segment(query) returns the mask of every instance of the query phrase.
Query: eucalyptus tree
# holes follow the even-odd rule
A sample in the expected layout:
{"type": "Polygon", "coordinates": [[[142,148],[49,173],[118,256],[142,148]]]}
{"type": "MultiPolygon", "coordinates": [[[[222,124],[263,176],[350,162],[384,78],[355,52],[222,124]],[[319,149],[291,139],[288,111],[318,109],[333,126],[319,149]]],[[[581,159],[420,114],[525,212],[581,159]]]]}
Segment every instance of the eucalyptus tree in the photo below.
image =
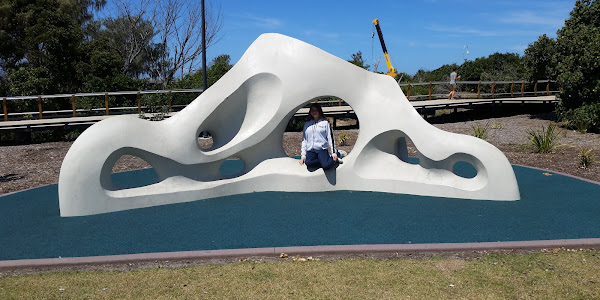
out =
{"type": "MultiPolygon", "coordinates": [[[[194,69],[199,69],[199,58],[202,53],[201,43],[202,39],[201,30],[202,20],[200,2],[192,0],[144,0],[133,3],[128,1],[120,0],[117,4],[121,29],[124,37],[121,47],[126,55],[126,69],[131,70],[128,66],[137,61],[144,61],[149,63],[146,72],[164,88],[171,84],[175,78],[184,76],[194,69]],[[145,55],[144,59],[138,59],[145,55]]],[[[222,24],[220,8],[214,6],[209,3],[206,15],[206,42],[207,48],[218,42],[222,24]]]]}

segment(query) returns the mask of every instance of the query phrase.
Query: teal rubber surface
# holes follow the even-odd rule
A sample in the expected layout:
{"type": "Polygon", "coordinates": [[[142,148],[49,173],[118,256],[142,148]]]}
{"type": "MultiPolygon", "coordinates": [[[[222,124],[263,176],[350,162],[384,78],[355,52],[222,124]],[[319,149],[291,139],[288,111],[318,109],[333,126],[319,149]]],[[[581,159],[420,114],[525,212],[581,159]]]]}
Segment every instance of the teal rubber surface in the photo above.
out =
{"type": "MultiPolygon", "coordinates": [[[[370,192],[345,191],[312,193],[264,192],[232,196],[89,216],[61,218],[59,214],[57,185],[46,186],[0,197],[0,260],[70,257],[179,251],[269,247],[329,245],[373,244],[448,243],[592,238],[600,238],[600,185],[557,174],[548,177],[540,170],[514,166],[522,197],[520,201],[484,201],[370,192]]],[[[113,174],[115,181],[125,187],[137,186],[157,181],[152,169],[113,174]]],[[[238,170],[240,166],[224,165],[222,171],[238,170]]],[[[463,176],[468,177],[471,171],[467,169],[463,176]]]]}

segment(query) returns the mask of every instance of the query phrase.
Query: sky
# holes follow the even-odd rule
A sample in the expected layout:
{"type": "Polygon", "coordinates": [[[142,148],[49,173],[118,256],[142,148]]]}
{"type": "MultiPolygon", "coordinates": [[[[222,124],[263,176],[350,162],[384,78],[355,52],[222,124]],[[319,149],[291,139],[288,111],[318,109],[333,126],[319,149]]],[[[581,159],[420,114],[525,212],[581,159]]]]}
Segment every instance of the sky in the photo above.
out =
{"type": "Polygon", "coordinates": [[[231,63],[235,64],[254,40],[263,33],[279,33],[304,41],[343,59],[350,60],[353,54],[361,51],[366,64],[373,66],[375,61],[379,60],[378,71],[385,72],[387,68],[373,22],[375,18],[379,19],[385,42],[393,67],[399,71],[414,75],[419,69],[433,70],[445,64],[462,63],[464,58],[471,60],[498,52],[523,54],[528,45],[536,41],[543,34],[556,39],[556,31],[561,28],[574,6],[575,0],[544,1],[540,0],[521,0],[489,1],[473,0],[353,1],[328,1],[320,0],[289,1],[205,0],[220,8],[223,22],[220,41],[207,49],[207,62],[222,54],[228,54],[231,58],[231,63]]]}

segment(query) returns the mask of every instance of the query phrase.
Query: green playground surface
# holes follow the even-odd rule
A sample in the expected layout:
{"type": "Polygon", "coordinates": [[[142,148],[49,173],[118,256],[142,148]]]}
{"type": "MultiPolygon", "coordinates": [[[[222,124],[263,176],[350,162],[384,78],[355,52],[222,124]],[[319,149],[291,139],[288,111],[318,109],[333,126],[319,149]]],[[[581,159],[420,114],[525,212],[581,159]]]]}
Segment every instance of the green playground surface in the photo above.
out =
{"type": "MultiPolygon", "coordinates": [[[[600,238],[600,185],[571,177],[520,166],[513,166],[520,187],[521,201],[488,201],[370,192],[345,191],[309,193],[289,192],[261,192],[214,198],[205,200],[79,217],[60,217],[57,184],[0,196],[0,260],[8,260],[111,255],[144,253],[249,248],[331,245],[452,243],[600,238]]],[[[113,180],[125,187],[140,186],[157,180],[152,168],[113,174],[113,180]]],[[[225,168],[237,169],[236,161],[227,161],[225,168]]],[[[464,177],[469,177],[467,168],[464,177]]]]}

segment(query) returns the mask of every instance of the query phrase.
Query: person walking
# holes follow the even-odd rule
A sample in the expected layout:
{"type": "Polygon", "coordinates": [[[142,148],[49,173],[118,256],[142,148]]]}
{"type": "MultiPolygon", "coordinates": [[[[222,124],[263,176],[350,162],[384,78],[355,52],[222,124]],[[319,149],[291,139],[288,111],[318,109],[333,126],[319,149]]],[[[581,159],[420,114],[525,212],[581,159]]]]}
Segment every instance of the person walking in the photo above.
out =
{"type": "Polygon", "coordinates": [[[448,99],[450,100],[454,100],[456,87],[456,80],[461,78],[459,77],[461,76],[457,76],[456,69],[458,69],[454,65],[451,73],[450,76],[450,91],[448,95],[448,99]]]}

